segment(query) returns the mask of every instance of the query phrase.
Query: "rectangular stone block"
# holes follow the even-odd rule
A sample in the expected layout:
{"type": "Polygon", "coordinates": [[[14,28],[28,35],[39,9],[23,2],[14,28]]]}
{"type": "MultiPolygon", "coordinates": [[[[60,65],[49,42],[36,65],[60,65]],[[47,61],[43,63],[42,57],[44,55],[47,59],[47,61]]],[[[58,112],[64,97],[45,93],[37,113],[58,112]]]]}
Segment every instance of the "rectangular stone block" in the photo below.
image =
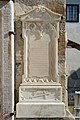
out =
{"type": "Polygon", "coordinates": [[[49,84],[42,86],[43,85],[38,86],[40,85],[35,86],[31,85],[32,86],[26,86],[26,84],[21,86],[20,85],[19,92],[19,102],[28,102],[32,101],[35,102],[33,101],[38,102],[40,101],[41,102],[45,101],[43,102],[48,102],[46,101],[51,102],[52,101],[53,102],[57,101],[58,102],[62,102],[62,90],[61,86],[55,85],[54,83],[51,87],[49,84]]]}
{"type": "Polygon", "coordinates": [[[52,103],[48,102],[50,103],[46,102],[48,103],[43,103],[39,102],[41,103],[18,103],[16,107],[18,108],[16,108],[17,110],[16,117],[19,118],[54,118],[58,117],[56,118],[60,117],[64,117],[65,115],[65,107],[64,103],[59,102],[61,103],[56,103],[50,102],[52,103]]]}

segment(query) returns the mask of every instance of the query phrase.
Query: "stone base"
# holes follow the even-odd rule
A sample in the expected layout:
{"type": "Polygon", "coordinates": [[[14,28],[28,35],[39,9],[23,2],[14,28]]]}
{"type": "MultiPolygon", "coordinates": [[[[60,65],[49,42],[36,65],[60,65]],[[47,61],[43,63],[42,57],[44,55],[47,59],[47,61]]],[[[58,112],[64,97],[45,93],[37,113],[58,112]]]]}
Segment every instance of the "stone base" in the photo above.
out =
{"type": "Polygon", "coordinates": [[[54,118],[58,117],[56,118],[61,117],[59,118],[65,117],[65,107],[64,103],[60,102],[61,103],[56,103],[50,102],[52,103],[46,102],[48,103],[43,103],[37,102],[39,103],[18,103],[16,107],[17,111],[16,116],[16,118],[54,118]]]}

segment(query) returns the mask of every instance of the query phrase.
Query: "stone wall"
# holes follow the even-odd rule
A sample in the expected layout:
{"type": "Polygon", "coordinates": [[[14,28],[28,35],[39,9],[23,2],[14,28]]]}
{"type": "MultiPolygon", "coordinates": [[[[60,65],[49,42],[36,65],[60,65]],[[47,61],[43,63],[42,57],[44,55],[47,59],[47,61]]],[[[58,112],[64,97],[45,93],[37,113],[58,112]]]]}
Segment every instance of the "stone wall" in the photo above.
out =
{"type": "Polygon", "coordinates": [[[19,93],[18,95],[19,87],[20,83],[21,84],[23,72],[23,65],[24,67],[23,63],[24,65],[23,60],[23,48],[24,50],[23,46],[24,48],[23,44],[24,44],[22,37],[22,33],[21,29],[22,31],[21,26],[21,21],[19,20],[17,21],[16,19],[15,24],[15,34],[16,32],[15,39],[15,98],[16,102],[14,103],[18,102],[19,93]]]}
{"type": "MultiPolygon", "coordinates": [[[[24,66],[23,59],[23,45],[24,43],[22,37],[22,24],[20,20],[20,15],[24,14],[25,13],[32,9],[36,5],[40,5],[40,4],[44,5],[53,11],[58,13],[62,15],[63,16],[61,21],[60,22],[60,30],[59,34],[58,49],[59,50],[58,55],[59,55],[58,64],[59,72],[58,70],[60,82],[63,88],[63,101],[66,103],[67,94],[66,89],[67,85],[66,68],[66,46],[65,29],[65,0],[15,0],[14,4],[15,6],[15,34],[16,32],[15,39],[15,107],[17,102],[18,102],[18,98],[19,94],[18,93],[20,84],[21,84],[23,72],[24,72],[23,69],[23,64],[24,66]]],[[[1,5],[0,3],[0,8],[1,8],[8,2],[6,1],[0,1],[1,5]]],[[[6,99],[5,102],[10,97],[9,93],[5,92],[7,93],[7,99],[5,98],[6,99]]],[[[2,83],[0,86],[1,92],[0,90],[2,96],[3,93],[2,92],[2,83]]],[[[9,112],[10,114],[10,107],[9,109],[10,104],[12,104],[8,102],[8,106],[9,112]]],[[[8,83],[5,88],[7,88],[9,87],[9,89],[10,92],[11,86],[10,88],[8,83]]],[[[69,120],[69,119],[71,120],[72,118],[66,118],[63,120],[69,120]]],[[[2,51],[0,46],[0,56],[2,55],[1,51],[2,51]]],[[[5,120],[10,120],[9,115],[7,119],[6,117],[5,120]]],[[[55,119],[52,120],[62,120],[64,119],[60,119],[57,118],[55,119]]],[[[1,17],[0,19],[0,26],[1,26],[2,26],[1,21],[1,17]]],[[[1,42],[2,37],[1,35],[0,37],[0,44],[1,42]]],[[[1,33],[2,33],[2,31],[1,27],[0,28],[0,34],[1,33]]],[[[2,99],[0,99],[1,105],[2,103],[2,99]]],[[[9,77],[8,79],[10,80],[10,76],[6,76],[9,77]]],[[[10,52],[10,49],[8,49],[9,51],[7,52],[10,52]]],[[[1,63],[0,61],[0,65],[1,67],[1,63]]],[[[10,71],[9,69],[8,73],[10,71]]],[[[6,80],[5,83],[6,85],[6,80]]],[[[7,102],[6,103],[7,105],[7,102]]],[[[67,107],[67,104],[66,105],[67,107]]]]}

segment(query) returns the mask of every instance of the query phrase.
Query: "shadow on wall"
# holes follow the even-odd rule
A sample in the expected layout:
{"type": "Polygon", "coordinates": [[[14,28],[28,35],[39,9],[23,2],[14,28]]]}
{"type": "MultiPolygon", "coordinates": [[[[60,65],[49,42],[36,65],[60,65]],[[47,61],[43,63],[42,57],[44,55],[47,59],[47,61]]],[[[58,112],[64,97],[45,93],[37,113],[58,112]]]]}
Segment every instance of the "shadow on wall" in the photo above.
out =
{"type": "Polygon", "coordinates": [[[75,91],[80,91],[80,67],[79,69],[75,71],[73,70],[71,70],[70,75],[68,78],[68,99],[69,103],[68,101],[69,105],[74,105],[74,101],[75,91]]]}
{"type": "Polygon", "coordinates": [[[77,42],[73,42],[73,41],[68,39],[68,41],[67,46],[73,48],[74,48],[80,51],[80,44],[76,43],[77,42]]]}

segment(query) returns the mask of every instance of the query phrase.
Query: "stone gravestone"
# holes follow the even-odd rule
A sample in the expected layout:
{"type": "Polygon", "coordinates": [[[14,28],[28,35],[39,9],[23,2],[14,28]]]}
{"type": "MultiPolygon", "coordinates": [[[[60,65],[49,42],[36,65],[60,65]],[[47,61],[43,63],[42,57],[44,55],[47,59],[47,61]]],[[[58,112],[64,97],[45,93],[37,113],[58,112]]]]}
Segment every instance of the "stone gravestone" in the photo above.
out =
{"type": "Polygon", "coordinates": [[[19,103],[17,103],[16,108],[16,117],[19,118],[49,118],[64,117],[65,115],[65,106],[63,102],[62,101],[62,88],[58,78],[58,46],[59,30],[59,22],[61,18],[62,17],[58,14],[51,11],[47,8],[42,6],[38,6],[26,14],[21,16],[22,24],[22,34],[24,41],[24,74],[22,77],[22,84],[20,85],[19,92],[19,103]]]}

